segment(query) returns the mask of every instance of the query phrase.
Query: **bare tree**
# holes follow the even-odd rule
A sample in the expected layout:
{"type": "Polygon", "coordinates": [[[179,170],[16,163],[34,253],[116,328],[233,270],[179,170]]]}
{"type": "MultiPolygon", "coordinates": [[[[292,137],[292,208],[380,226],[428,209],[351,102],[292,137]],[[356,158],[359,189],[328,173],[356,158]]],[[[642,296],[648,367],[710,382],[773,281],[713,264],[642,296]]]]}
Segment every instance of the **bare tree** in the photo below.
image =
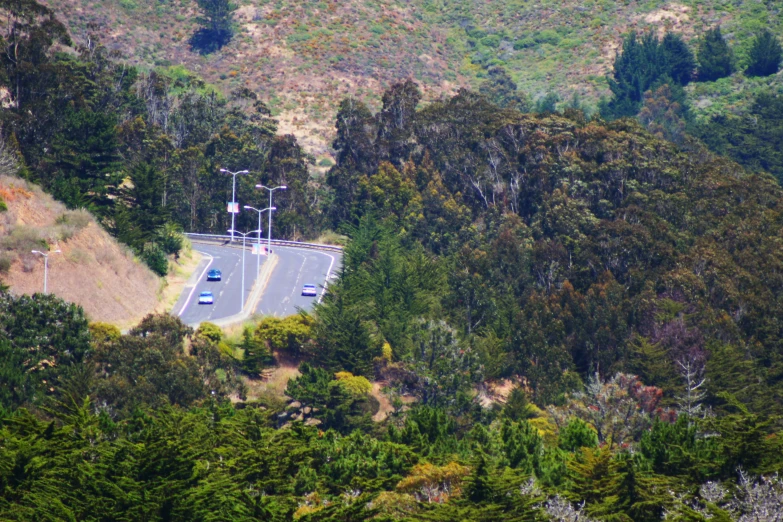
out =
{"type": "Polygon", "coordinates": [[[697,359],[685,357],[676,361],[679,372],[685,382],[685,388],[684,392],[676,397],[678,406],[678,413],[688,415],[689,419],[693,419],[697,417],[703,417],[705,413],[702,402],[706,396],[706,392],[702,389],[705,384],[707,379],[704,375],[705,367],[703,359],[697,359]]]}
{"type": "Polygon", "coordinates": [[[575,505],[569,502],[558,495],[549,499],[543,506],[543,509],[551,521],[556,522],[593,522],[594,519],[589,518],[584,512],[584,502],[575,506],[575,505]]]}

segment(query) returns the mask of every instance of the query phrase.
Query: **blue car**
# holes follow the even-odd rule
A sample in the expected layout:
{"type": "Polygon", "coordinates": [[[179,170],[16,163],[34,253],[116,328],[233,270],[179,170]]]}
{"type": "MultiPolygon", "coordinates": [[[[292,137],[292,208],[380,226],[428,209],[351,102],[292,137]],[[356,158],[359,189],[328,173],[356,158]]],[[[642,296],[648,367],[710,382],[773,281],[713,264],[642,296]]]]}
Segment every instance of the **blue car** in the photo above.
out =
{"type": "Polygon", "coordinates": [[[207,281],[221,281],[222,274],[220,270],[214,269],[213,269],[208,272],[207,277],[207,281]]]}
{"type": "Polygon", "coordinates": [[[311,284],[304,284],[303,287],[301,296],[306,296],[315,297],[317,294],[317,290],[315,285],[311,284]]]}
{"type": "Polygon", "coordinates": [[[214,298],[213,293],[208,291],[205,291],[200,293],[198,301],[199,304],[213,304],[214,302],[214,298]]]}

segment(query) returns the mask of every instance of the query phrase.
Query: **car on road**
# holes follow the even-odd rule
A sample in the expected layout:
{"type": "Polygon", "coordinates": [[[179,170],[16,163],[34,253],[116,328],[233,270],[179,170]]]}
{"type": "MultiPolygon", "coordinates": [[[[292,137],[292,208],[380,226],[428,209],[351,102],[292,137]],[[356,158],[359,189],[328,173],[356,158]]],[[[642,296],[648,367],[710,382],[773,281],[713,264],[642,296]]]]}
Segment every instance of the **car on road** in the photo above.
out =
{"type": "Polygon", "coordinates": [[[220,270],[215,269],[208,271],[207,277],[207,281],[221,281],[222,274],[220,270]]]}
{"type": "Polygon", "coordinates": [[[317,294],[317,290],[315,285],[311,284],[304,284],[303,287],[302,292],[302,296],[316,296],[317,294]]]}
{"type": "Polygon", "coordinates": [[[198,301],[199,304],[213,304],[214,302],[214,298],[213,293],[208,291],[205,291],[200,293],[198,301]]]}

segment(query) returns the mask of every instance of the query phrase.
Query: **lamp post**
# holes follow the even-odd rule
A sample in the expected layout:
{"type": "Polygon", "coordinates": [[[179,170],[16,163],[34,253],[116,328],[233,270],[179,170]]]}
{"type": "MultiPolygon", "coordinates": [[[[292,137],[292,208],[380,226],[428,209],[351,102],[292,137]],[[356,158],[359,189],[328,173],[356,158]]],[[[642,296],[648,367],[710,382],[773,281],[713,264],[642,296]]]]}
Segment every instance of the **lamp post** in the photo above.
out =
{"type": "Polygon", "coordinates": [[[261,230],[261,215],[265,210],[270,212],[277,209],[274,207],[270,207],[263,209],[257,209],[251,206],[245,205],[244,208],[248,210],[252,210],[258,212],[258,229],[257,252],[257,272],[260,272],[260,252],[261,230]]]}
{"type": "MultiPolygon", "coordinates": [[[[49,254],[36,250],[30,251],[34,254],[38,254],[44,257],[45,262],[44,285],[44,294],[47,294],[48,269],[48,258],[49,254]]],[[[52,252],[53,253],[62,253],[59,249],[52,252]]]]}
{"type": "Polygon", "coordinates": [[[251,231],[244,233],[232,229],[227,231],[232,234],[237,233],[243,237],[242,254],[242,274],[241,283],[240,306],[240,312],[242,312],[244,308],[244,303],[245,299],[244,295],[245,291],[245,242],[247,236],[253,233],[258,233],[260,238],[261,233],[261,229],[257,230],[251,231]]]}
{"type": "MultiPolygon", "coordinates": [[[[288,186],[283,185],[271,188],[265,186],[261,184],[257,184],[256,187],[258,189],[266,189],[269,193],[269,208],[276,209],[276,208],[272,206],[272,195],[275,190],[286,190],[288,186]]],[[[272,219],[272,213],[270,209],[268,220],[268,253],[272,252],[271,251],[271,241],[272,219]]]]}
{"type": "Polygon", "coordinates": [[[231,213],[232,217],[231,224],[231,231],[232,229],[231,239],[232,243],[234,239],[233,231],[235,227],[235,212],[236,203],[235,192],[236,176],[239,174],[247,174],[250,172],[247,170],[243,170],[235,172],[232,172],[226,169],[221,168],[219,172],[232,175],[232,204],[231,213]]]}

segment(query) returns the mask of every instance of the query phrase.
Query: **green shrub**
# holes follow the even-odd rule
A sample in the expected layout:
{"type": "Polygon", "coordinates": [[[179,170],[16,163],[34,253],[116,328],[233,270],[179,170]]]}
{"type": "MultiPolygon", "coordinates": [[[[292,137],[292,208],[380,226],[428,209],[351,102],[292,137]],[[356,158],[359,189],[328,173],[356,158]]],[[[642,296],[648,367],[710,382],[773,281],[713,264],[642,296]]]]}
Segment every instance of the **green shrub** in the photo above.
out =
{"type": "Polygon", "coordinates": [[[4,255],[0,255],[0,273],[6,273],[10,270],[12,263],[12,259],[10,256],[3,254],[4,255]]]}
{"type": "Polygon", "coordinates": [[[147,243],[144,247],[141,256],[142,259],[153,272],[162,277],[168,273],[168,260],[165,253],[157,243],[147,243]]]}
{"type": "Polygon", "coordinates": [[[223,338],[223,332],[221,328],[213,323],[207,322],[202,322],[199,326],[194,335],[194,340],[202,338],[205,339],[214,344],[220,343],[223,338]]]}
{"type": "Polygon", "coordinates": [[[514,50],[520,50],[534,47],[538,44],[534,39],[529,37],[525,37],[516,41],[514,45],[514,50]]]}
{"type": "Polygon", "coordinates": [[[490,35],[481,39],[481,43],[487,47],[496,48],[499,46],[501,39],[498,35],[490,35]]]}
{"type": "Polygon", "coordinates": [[[535,37],[535,41],[541,44],[557,45],[561,38],[559,34],[554,30],[549,29],[539,32],[535,37]]]}
{"type": "Polygon", "coordinates": [[[0,199],[0,212],[6,212],[8,209],[8,207],[5,201],[1,198],[0,199]]]}

